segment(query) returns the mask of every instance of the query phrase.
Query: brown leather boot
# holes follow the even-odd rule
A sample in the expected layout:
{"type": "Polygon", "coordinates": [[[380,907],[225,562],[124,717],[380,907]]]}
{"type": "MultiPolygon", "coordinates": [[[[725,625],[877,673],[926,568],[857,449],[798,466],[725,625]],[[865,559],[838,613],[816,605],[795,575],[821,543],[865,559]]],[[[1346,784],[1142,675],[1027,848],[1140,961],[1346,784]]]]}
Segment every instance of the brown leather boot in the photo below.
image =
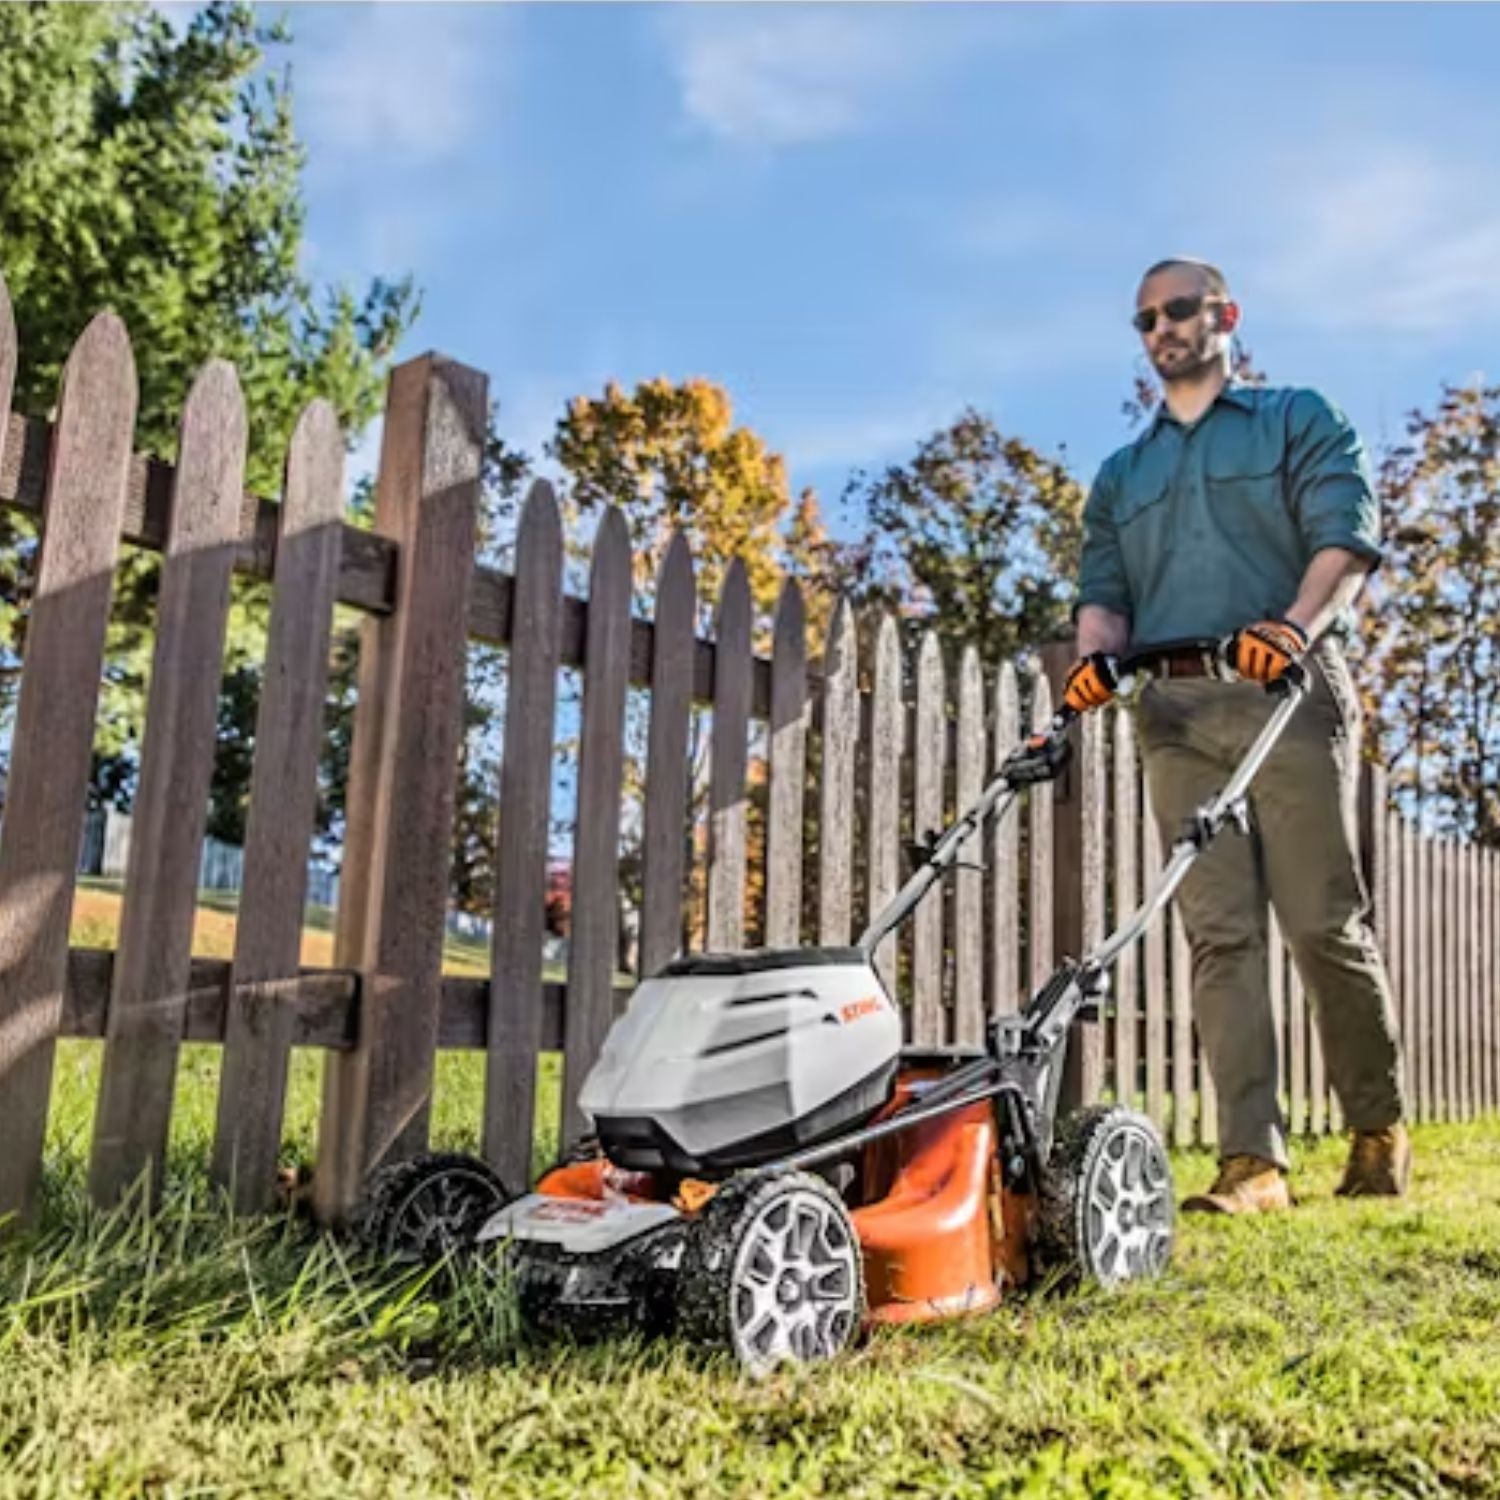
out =
{"type": "Polygon", "coordinates": [[[1336,1195],[1349,1197],[1400,1196],[1405,1195],[1410,1179],[1412,1154],[1409,1136],[1404,1126],[1398,1123],[1384,1129],[1353,1132],[1350,1153],[1343,1180],[1336,1190],[1336,1195]]]}
{"type": "Polygon", "coordinates": [[[1188,1197],[1181,1205],[1182,1211],[1230,1214],[1264,1213],[1289,1209],[1292,1205],[1285,1174],[1275,1163],[1252,1155],[1234,1155],[1221,1161],[1217,1179],[1206,1193],[1188,1197]]]}

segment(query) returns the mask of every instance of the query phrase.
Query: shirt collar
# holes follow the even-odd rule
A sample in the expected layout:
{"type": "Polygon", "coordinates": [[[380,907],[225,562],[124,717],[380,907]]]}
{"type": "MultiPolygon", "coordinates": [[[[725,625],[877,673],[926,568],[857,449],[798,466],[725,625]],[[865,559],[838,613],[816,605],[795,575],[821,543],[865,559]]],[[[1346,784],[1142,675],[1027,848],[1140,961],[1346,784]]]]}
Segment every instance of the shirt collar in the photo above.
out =
{"type": "MultiPolygon", "coordinates": [[[[1241,381],[1231,378],[1220,391],[1209,409],[1223,401],[1248,411],[1254,408],[1253,388],[1241,381]]],[[[1176,421],[1171,416],[1164,400],[1157,402],[1146,436],[1154,435],[1164,421],[1176,421]]]]}

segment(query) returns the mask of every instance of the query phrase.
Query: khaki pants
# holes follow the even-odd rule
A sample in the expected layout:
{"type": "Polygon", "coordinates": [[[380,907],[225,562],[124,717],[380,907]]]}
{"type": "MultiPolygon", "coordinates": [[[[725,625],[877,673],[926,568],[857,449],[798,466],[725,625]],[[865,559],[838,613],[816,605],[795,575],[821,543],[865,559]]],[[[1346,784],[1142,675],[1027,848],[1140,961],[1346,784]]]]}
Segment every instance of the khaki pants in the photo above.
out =
{"type": "MultiPolygon", "coordinates": [[[[1369,902],[1359,866],[1356,800],[1361,711],[1348,668],[1337,648],[1323,646],[1310,669],[1310,690],[1249,790],[1251,836],[1227,827],[1195,864],[1177,894],[1191,948],[1193,1012],[1218,1095],[1220,1155],[1249,1154],[1287,1165],[1284,1124],[1279,1105],[1276,1036],[1269,998],[1266,913],[1268,897],[1316,1014],[1329,1077],[1351,1129],[1377,1129],[1403,1116],[1402,1064],[1387,974],[1368,922],[1369,902]]],[[[1260,685],[1180,678],[1148,683],[1136,705],[1136,723],[1149,789],[1165,845],[1177,839],[1192,813],[1221,789],[1275,705],[1260,685]]]]}

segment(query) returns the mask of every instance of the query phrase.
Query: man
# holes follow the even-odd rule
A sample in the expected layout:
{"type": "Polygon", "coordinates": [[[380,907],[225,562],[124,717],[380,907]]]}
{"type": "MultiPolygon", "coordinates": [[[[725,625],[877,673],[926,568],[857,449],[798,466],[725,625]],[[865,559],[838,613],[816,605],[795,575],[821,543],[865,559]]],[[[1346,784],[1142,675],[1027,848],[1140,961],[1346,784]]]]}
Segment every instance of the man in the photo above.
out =
{"type": "Polygon", "coordinates": [[[1343,415],[1313,390],[1248,388],[1231,380],[1231,339],[1240,314],[1220,270],[1204,262],[1175,258],[1150,267],[1140,285],[1134,323],[1163,388],[1163,402],[1145,433],[1104,462],[1087,502],[1076,617],[1078,654],[1063,695],[1080,712],[1112,697],[1122,654],[1190,639],[1212,639],[1241,682],[1214,678],[1202,650],[1181,650],[1156,669],[1134,708],[1147,781],[1164,838],[1175,839],[1192,813],[1221,788],[1273,708],[1265,686],[1306,654],[1310,691],[1250,789],[1251,835],[1224,834],[1197,862],[1177,896],[1191,945],[1194,1015],[1218,1093],[1221,1169],[1211,1190],[1184,1203],[1184,1210],[1255,1212],[1288,1208],[1287,1152],[1278,1099],[1276,1034],[1268,993],[1266,898],[1314,1004],[1329,1075],[1353,1134],[1341,1195],[1400,1195],[1411,1172],[1400,1058],[1387,975],[1367,921],[1368,903],[1357,856],[1356,792],[1361,709],[1339,644],[1352,626],[1352,603],[1379,556],[1377,508],[1363,445],[1343,415]]]}

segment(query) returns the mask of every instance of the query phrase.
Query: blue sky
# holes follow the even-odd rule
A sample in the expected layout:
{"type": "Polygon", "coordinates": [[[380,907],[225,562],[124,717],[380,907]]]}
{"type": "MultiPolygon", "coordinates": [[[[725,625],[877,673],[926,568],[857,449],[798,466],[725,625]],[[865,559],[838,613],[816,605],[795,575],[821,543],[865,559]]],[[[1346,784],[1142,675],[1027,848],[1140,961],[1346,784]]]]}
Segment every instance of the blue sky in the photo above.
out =
{"type": "Polygon", "coordinates": [[[911,5],[621,6],[296,6],[290,60],[299,128],[309,147],[307,272],[319,281],[414,273],[426,303],[404,353],[435,348],[488,371],[507,437],[535,452],[569,396],[651,376],[708,376],[831,509],[851,469],[899,460],[968,403],[1045,449],[1064,445],[1082,478],[1128,434],[1119,410],[1139,358],[1127,318],[1139,269],[1164,253],[1197,253],[1224,265],[1245,309],[1244,338],[1273,380],[1320,386],[1349,411],[1373,445],[1399,437],[1405,411],[1435,401],[1441,381],[1495,370],[1500,326],[1500,9],[1486,6],[911,5]]]}

